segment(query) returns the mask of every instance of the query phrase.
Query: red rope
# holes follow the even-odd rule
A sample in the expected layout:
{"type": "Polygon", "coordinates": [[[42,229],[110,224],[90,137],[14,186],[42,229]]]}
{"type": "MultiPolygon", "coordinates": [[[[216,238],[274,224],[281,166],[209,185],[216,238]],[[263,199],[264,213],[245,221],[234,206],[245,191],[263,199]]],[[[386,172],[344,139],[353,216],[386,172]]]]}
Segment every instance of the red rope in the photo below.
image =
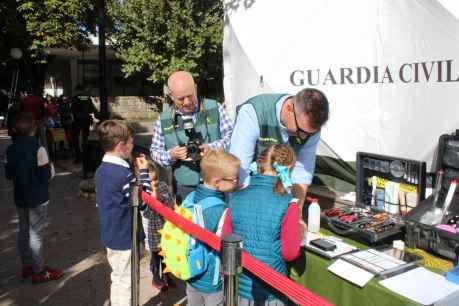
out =
{"type": "MultiPolygon", "coordinates": [[[[295,303],[299,305],[310,306],[328,306],[332,304],[281,274],[275,271],[243,250],[241,257],[241,263],[243,267],[274,288],[285,295],[295,303]]],[[[219,237],[213,233],[184,218],[145,192],[142,192],[142,199],[148,206],[166,219],[204,243],[213,249],[219,252],[220,250],[221,241],[219,237]]]]}

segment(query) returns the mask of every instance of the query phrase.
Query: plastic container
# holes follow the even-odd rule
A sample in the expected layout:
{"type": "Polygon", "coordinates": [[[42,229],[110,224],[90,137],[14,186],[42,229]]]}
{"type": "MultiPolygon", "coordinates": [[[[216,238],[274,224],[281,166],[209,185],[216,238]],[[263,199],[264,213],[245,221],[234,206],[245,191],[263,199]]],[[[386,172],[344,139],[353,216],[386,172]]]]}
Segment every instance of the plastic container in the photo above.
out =
{"type": "Polygon", "coordinates": [[[320,227],[320,220],[321,210],[317,199],[311,199],[310,198],[311,202],[308,208],[308,232],[315,233],[319,233],[320,227]]]}

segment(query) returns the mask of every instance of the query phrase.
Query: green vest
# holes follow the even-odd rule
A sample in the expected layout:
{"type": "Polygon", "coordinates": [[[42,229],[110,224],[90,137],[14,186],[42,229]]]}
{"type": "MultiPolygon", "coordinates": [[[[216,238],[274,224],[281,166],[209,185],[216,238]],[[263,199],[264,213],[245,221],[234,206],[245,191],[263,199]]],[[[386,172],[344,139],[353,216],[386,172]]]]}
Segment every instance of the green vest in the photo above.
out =
{"type": "MultiPolygon", "coordinates": [[[[202,110],[196,114],[197,116],[194,126],[196,132],[201,134],[203,143],[210,143],[220,139],[219,118],[218,105],[217,101],[209,99],[203,99],[201,102],[204,106],[202,110]]],[[[175,111],[169,110],[161,113],[160,117],[162,130],[165,140],[165,147],[167,151],[178,145],[187,143],[188,139],[183,128],[183,121],[181,116],[175,116],[175,111]]],[[[173,176],[177,183],[177,185],[194,186],[198,186],[200,179],[200,171],[199,162],[183,161],[177,161],[172,165],[173,176]]]]}
{"type": "Polygon", "coordinates": [[[246,104],[251,104],[254,109],[257,116],[259,128],[260,128],[260,135],[256,143],[254,159],[255,160],[259,154],[271,145],[282,144],[287,144],[297,153],[301,147],[301,145],[283,141],[276,113],[276,104],[281,98],[286,96],[288,94],[261,94],[250,99],[239,107],[246,104]]]}

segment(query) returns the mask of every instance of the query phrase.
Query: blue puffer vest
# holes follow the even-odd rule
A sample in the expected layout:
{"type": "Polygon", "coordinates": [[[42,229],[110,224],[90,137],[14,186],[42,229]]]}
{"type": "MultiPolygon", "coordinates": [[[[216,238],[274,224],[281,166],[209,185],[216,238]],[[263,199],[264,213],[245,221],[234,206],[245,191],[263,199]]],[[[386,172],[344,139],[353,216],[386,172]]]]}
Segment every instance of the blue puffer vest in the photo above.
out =
{"type": "MultiPolygon", "coordinates": [[[[292,198],[290,194],[280,195],[273,194],[273,188],[277,177],[272,176],[256,175],[251,177],[250,184],[247,188],[238,192],[234,193],[230,200],[229,206],[231,215],[233,233],[239,235],[243,238],[243,247],[247,252],[283,275],[287,275],[287,271],[286,264],[281,254],[281,243],[280,239],[281,223],[290,202],[292,198]]],[[[252,300],[270,300],[276,297],[271,289],[255,277],[251,276],[244,271],[240,276],[239,293],[241,297],[252,300]]]]}
{"type": "MultiPolygon", "coordinates": [[[[207,271],[188,281],[189,284],[195,289],[206,294],[218,292],[218,291],[222,290],[222,282],[218,274],[218,282],[213,285],[213,279],[215,275],[216,256],[209,256],[207,271]]],[[[206,229],[214,233],[218,230],[218,224],[226,206],[219,205],[203,210],[203,216],[206,229]]],[[[193,198],[192,202],[197,203],[209,197],[219,198],[224,201],[224,194],[216,190],[212,190],[205,187],[201,184],[195,189],[197,190],[188,196],[193,198]]],[[[206,246],[204,247],[210,252],[215,252],[206,246]]]]}

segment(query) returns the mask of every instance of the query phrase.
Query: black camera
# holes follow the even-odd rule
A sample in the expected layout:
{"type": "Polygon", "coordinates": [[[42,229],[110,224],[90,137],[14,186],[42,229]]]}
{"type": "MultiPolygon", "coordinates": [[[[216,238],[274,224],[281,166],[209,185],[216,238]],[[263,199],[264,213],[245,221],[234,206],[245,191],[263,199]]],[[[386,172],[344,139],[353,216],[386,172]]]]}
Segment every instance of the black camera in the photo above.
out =
{"type": "Polygon", "coordinates": [[[184,116],[182,117],[183,121],[183,127],[185,131],[186,136],[188,137],[188,141],[186,145],[187,151],[187,158],[189,158],[195,160],[199,158],[201,151],[200,147],[202,144],[202,138],[200,134],[195,130],[192,116],[184,116]]]}

